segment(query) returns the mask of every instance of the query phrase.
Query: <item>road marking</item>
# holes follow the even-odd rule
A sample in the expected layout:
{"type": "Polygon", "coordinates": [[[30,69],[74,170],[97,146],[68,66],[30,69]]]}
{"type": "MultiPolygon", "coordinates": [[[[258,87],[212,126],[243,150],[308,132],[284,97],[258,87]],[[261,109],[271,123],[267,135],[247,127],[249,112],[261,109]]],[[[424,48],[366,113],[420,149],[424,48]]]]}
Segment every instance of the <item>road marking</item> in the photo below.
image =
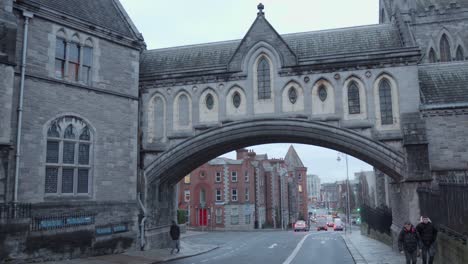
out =
{"type": "Polygon", "coordinates": [[[325,241],[321,241],[321,244],[325,244],[325,241]]]}
{"type": "Polygon", "coordinates": [[[308,236],[312,235],[312,233],[303,237],[301,241],[298,243],[296,247],[292,253],[283,263],[284,264],[290,264],[295,257],[297,255],[305,240],[308,236]]]}
{"type": "Polygon", "coordinates": [[[273,244],[268,248],[272,249],[278,245],[275,243],[273,244]]]}

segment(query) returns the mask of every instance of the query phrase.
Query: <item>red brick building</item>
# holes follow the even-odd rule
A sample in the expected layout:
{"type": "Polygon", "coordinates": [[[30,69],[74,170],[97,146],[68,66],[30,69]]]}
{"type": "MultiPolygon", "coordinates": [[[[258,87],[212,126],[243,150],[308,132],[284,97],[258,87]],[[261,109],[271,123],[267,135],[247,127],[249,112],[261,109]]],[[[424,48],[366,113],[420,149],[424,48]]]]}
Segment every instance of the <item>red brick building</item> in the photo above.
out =
{"type": "Polygon", "coordinates": [[[243,149],[237,150],[236,160],[221,157],[214,159],[194,170],[178,184],[178,207],[182,210],[188,210],[188,225],[193,226],[202,226],[213,229],[230,229],[234,230],[270,227],[278,228],[285,227],[290,223],[307,216],[307,203],[303,196],[307,197],[306,186],[306,169],[302,164],[293,147],[291,146],[285,159],[268,159],[267,155],[258,155],[254,152],[243,149]],[[288,164],[287,160],[293,163],[288,164]]]}

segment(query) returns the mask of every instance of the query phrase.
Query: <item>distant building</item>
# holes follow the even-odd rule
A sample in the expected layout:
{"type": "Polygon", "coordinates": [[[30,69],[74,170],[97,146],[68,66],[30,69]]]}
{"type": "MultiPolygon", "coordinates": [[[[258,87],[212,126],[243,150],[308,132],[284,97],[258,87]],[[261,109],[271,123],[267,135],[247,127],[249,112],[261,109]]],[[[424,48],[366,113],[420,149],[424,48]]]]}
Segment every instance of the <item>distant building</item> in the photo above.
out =
{"type": "Polygon", "coordinates": [[[237,150],[236,160],[225,158],[216,158],[204,164],[187,175],[178,185],[179,192],[178,197],[178,208],[188,212],[188,222],[190,226],[205,227],[214,229],[241,230],[267,227],[279,228],[284,227],[307,215],[307,194],[305,177],[307,170],[291,145],[285,159],[268,159],[268,155],[258,155],[254,152],[243,149],[237,150]]]}
{"type": "Polygon", "coordinates": [[[321,198],[325,207],[331,209],[336,209],[338,205],[339,196],[338,193],[338,188],[336,183],[324,183],[320,186],[322,186],[321,191],[321,198]]]}
{"type": "Polygon", "coordinates": [[[307,174],[307,185],[308,199],[310,203],[313,203],[321,201],[320,189],[321,189],[320,179],[318,175],[309,174],[308,176],[307,174]]]}

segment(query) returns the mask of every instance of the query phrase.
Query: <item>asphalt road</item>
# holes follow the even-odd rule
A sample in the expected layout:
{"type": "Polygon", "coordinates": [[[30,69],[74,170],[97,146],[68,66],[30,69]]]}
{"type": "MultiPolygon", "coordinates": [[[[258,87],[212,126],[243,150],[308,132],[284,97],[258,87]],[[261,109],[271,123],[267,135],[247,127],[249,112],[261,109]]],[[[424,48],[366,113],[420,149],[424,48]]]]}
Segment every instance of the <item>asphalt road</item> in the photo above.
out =
{"type": "Polygon", "coordinates": [[[179,260],[171,261],[171,264],[181,263],[190,264],[240,264],[253,263],[284,264],[316,263],[325,264],[350,264],[354,262],[339,232],[327,231],[294,232],[292,231],[256,231],[252,232],[214,232],[188,237],[183,239],[192,243],[211,244],[215,244],[221,246],[218,249],[201,255],[179,260]]]}

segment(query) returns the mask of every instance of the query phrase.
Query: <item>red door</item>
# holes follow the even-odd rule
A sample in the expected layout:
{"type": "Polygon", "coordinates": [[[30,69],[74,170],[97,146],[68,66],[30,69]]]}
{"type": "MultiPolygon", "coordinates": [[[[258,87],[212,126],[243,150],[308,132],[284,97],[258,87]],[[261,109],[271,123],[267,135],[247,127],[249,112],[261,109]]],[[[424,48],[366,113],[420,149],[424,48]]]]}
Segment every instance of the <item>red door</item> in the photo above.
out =
{"type": "Polygon", "coordinates": [[[208,218],[208,209],[204,208],[205,209],[199,209],[199,220],[200,226],[207,226],[208,218]]]}

